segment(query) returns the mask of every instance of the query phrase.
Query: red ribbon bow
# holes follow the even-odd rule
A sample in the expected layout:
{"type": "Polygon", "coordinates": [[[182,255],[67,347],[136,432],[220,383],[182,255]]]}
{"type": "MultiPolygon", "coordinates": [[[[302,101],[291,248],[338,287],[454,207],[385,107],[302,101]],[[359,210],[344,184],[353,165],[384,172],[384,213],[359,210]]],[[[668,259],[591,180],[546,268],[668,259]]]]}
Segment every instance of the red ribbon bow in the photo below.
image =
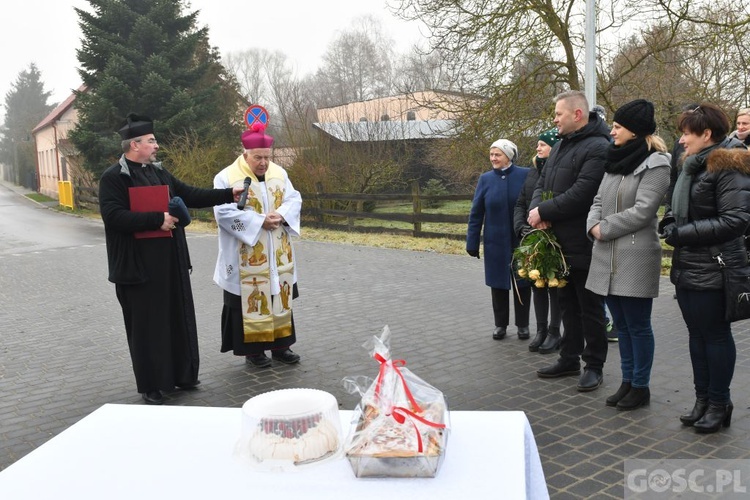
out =
{"type": "Polygon", "coordinates": [[[417,437],[418,447],[418,452],[423,453],[423,445],[422,438],[415,420],[434,428],[444,429],[446,425],[427,420],[417,414],[422,412],[421,408],[417,403],[413,396],[403,375],[399,368],[406,365],[405,360],[387,360],[381,355],[376,353],[374,357],[380,364],[379,373],[375,388],[375,396],[379,399],[383,381],[388,366],[391,366],[396,374],[400,377],[404,391],[411,406],[414,411],[398,406],[391,406],[389,414],[400,424],[404,424],[407,417],[410,417],[410,422],[414,428],[417,437]]]}
{"type": "Polygon", "coordinates": [[[396,374],[400,377],[407,398],[413,410],[420,413],[422,411],[413,396],[403,375],[399,369],[399,367],[403,367],[407,364],[405,360],[387,360],[379,354],[377,353],[373,356],[380,364],[379,375],[376,383],[375,392],[376,398],[379,398],[383,380],[385,376],[388,366],[391,366],[396,374]]]}
{"type": "MultiPolygon", "coordinates": [[[[446,428],[445,424],[441,424],[427,420],[412,412],[405,408],[399,407],[393,407],[392,410],[391,415],[399,424],[403,424],[408,416],[431,427],[442,429],[446,428]]],[[[423,453],[423,445],[422,438],[416,423],[412,419],[410,422],[414,428],[418,443],[418,452],[423,453]]]]}

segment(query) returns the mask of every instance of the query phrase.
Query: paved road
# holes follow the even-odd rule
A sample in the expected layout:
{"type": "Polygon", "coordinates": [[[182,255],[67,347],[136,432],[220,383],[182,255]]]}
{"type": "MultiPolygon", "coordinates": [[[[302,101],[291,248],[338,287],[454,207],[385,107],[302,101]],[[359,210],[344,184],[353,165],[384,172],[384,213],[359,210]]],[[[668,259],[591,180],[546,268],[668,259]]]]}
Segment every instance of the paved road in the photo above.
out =
{"type": "MultiPolygon", "coordinates": [[[[632,412],[618,412],[604,405],[604,398],[619,387],[619,357],[614,343],[605,370],[605,386],[586,395],[575,390],[575,378],[540,380],[533,371],[555,358],[527,352],[526,342],[510,337],[500,342],[491,340],[492,320],[489,291],[483,284],[482,262],[468,257],[340,245],[302,240],[297,243],[301,296],[294,305],[299,340],[295,350],[304,357],[299,365],[258,370],[245,365],[242,359],[218,352],[221,292],[211,281],[217,240],[212,234],[189,236],[200,341],[202,386],[197,391],[169,393],[168,404],[237,407],[256,394],[279,388],[314,387],[333,393],[343,409],[353,409],[358,399],[343,390],[342,377],[356,375],[374,376],[377,368],[361,345],[387,325],[392,329],[394,356],[406,359],[411,370],[445,392],[452,410],[525,410],[537,440],[552,498],[623,498],[623,460],[629,458],[746,458],[750,455],[749,364],[748,322],[735,325],[738,359],[733,391],[735,412],[731,427],[720,434],[702,436],[680,426],[677,415],[692,405],[691,372],[684,325],[666,278],[653,312],[657,343],[651,406],[632,412]]],[[[141,404],[132,375],[121,316],[112,285],[106,281],[106,258],[100,223],[34,208],[44,223],[65,219],[77,245],[55,244],[44,250],[32,244],[33,251],[0,252],[0,333],[0,469],[8,466],[105,403],[141,404]]],[[[8,198],[1,198],[3,211],[10,212],[8,198]]]]}
{"type": "Polygon", "coordinates": [[[21,196],[5,184],[0,184],[0,244],[0,255],[18,252],[27,252],[80,245],[83,240],[92,243],[103,243],[104,235],[101,229],[101,224],[87,219],[83,219],[48,209],[43,205],[21,196]]]}

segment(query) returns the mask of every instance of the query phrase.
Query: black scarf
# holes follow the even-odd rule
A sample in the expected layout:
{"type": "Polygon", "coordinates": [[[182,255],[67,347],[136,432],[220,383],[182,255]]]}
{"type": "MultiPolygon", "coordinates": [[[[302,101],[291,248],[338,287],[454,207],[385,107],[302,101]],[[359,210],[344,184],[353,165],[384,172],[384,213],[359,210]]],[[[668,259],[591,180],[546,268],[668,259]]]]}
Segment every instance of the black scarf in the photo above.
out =
{"type": "Polygon", "coordinates": [[[546,163],[547,159],[548,158],[541,158],[537,156],[534,161],[535,163],[536,168],[540,173],[546,163]]]}
{"type": "Polygon", "coordinates": [[[608,148],[605,169],[606,173],[621,175],[630,175],[650,154],[648,145],[645,139],[641,137],[637,137],[622,146],[615,146],[613,142],[608,148]]]}

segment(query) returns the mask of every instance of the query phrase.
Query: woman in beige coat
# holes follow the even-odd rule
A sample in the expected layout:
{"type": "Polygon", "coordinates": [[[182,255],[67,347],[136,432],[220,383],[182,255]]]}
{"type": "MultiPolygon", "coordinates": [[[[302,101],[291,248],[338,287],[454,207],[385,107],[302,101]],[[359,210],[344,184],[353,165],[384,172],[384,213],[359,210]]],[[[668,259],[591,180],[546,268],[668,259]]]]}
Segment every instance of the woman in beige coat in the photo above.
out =
{"type": "Polygon", "coordinates": [[[625,104],[614,113],[611,135],[614,139],[608,151],[605,174],[587,218],[587,232],[594,242],[586,288],[605,298],[618,332],[618,342],[621,360],[622,383],[618,391],[606,400],[607,406],[616,406],[618,410],[631,410],[650,403],[649,385],[655,345],[651,319],[653,298],[658,297],[661,260],[661,248],[657,232],[657,211],[669,185],[670,177],[670,158],[663,140],[654,134],[656,128],[653,103],[640,99],[625,104]]]}

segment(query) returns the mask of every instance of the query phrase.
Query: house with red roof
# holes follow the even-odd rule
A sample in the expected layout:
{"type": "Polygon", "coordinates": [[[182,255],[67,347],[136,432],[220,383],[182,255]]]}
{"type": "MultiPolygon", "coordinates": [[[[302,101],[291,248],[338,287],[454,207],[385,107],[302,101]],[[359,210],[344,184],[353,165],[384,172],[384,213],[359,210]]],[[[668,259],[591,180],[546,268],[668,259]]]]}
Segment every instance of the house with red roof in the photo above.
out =
{"type": "MultiPolygon", "coordinates": [[[[59,200],[59,181],[72,181],[75,162],[78,154],[68,137],[68,133],[75,127],[78,121],[78,113],[75,104],[76,94],[73,93],[46,116],[32,131],[36,147],[38,191],[43,194],[59,200]]],[[[76,89],[80,92],[85,91],[87,86],[83,85],[76,89]]]]}

